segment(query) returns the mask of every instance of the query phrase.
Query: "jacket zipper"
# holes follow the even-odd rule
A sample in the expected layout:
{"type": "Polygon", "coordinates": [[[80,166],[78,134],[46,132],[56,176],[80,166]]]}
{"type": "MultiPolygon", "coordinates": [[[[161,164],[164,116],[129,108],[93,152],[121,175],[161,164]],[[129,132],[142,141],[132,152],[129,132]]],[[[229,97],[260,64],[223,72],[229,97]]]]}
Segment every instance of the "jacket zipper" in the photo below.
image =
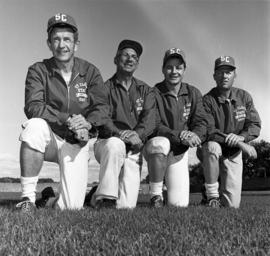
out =
{"type": "MultiPolygon", "coordinates": [[[[70,109],[70,87],[71,83],[73,83],[76,78],[77,78],[79,74],[78,72],[70,82],[68,85],[65,81],[65,83],[67,88],[67,96],[68,100],[67,105],[67,113],[69,113],[70,109]]],[[[64,138],[66,139],[67,135],[67,131],[66,130],[64,138]]]]}
{"type": "Polygon", "coordinates": [[[79,73],[77,73],[67,86],[68,94],[68,98],[67,111],[69,114],[69,109],[70,111],[69,107],[70,109],[70,88],[71,82],[72,84],[77,77],[78,77],[79,73]]]}

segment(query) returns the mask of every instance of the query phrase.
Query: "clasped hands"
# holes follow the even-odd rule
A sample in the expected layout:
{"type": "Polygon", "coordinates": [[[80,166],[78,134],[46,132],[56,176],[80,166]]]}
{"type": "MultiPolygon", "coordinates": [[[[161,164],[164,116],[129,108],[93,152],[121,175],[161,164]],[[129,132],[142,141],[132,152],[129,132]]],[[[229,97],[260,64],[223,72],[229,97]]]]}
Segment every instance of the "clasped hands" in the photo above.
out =
{"type": "Polygon", "coordinates": [[[192,147],[197,147],[201,145],[201,141],[197,134],[193,132],[185,130],[183,130],[180,135],[179,137],[181,141],[181,143],[187,146],[192,147]]]}
{"type": "Polygon", "coordinates": [[[69,129],[74,132],[75,136],[75,138],[79,140],[81,142],[87,142],[89,139],[89,131],[92,127],[92,126],[81,114],[75,115],[77,114],[74,114],[70,117],[69,117],[66,123],[69,129]]]}
{"type": "Polygon", "coordinates": [[[125,143],[130,144],[133,148],[137,148],[139,149],[141,148],[143,144],[137,132],[132,130],[123,130],[119,132],[120,139],[124,141],[125,143]]]}
{"type": "Polygon", "coordinates": [[[231,133],[227,135],[225,139],[225,143],[230,147],[237,147],[241,149],[244,153],[248,155],[248,157],[255,159],[257,158],[257,154],[256,149],[252,146],[244,142],[244,137],[242,136],[231,133]]]}

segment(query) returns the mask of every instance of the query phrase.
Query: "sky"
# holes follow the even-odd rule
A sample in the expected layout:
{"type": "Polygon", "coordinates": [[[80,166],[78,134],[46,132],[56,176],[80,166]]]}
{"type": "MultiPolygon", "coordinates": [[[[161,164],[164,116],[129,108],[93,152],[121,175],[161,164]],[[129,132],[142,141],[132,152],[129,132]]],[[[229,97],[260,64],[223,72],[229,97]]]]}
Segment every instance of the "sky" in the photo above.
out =
{"type": "MultiPolygon", "coordinates": [[[[99,68],[104,80],[110,78],[116,70],[113,61],[119,42],[124,39],[131,39],[139,41],[143,46],[143,53],[140,59],[140,64],[135,76],[152,86],[163,79],[161,71],[162,59],[166,50],[172,47],[182,48],[185,53],[187,61],[187,69],[184,81],[196,86],[204,94],[214,87],[213,72],[214,60],[221,55],[229,55],[235,58],[237,69],[237,78],[234,85],[250,92],[262,120],[262,130],[259,138],[270,142],[270,105],[269,101],[270,89],[270,29],[270,1],[254,0],[129,0],[46,0],[0,0],[0,29],[1,33],[0,50],[0,74],[1,80],[0,87],[2,92],[0,96],[0,176],[19,176],[19,152],[20,144],[18,140],[21,129],[21,125],[26,119],[23,109],[24,105],[24,86],[27,70],[30,65],[45,58],[50,58],[51,54],[46,43],[47,36],[46,29],[48,19],[57,13],[61,12],[69,14],[76,20],[79,30],[80,45],[77,56],[87,60],[99,68]]],[[[52,175],[47,170],[44,175],[52,175]]],[[[48,170],[53,168],[48,164],[48,170]]]]}

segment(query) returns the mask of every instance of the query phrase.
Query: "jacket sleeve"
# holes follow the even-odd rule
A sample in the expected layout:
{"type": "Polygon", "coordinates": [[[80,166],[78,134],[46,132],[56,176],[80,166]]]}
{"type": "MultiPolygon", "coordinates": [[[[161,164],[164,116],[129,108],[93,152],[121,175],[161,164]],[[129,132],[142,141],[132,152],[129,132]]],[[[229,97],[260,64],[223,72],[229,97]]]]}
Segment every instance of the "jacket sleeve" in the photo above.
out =
{"type": "Polygon", "coordinates": [[[213,141],[217,142],[221,144],[225,143],[225,140],[226,136],[223,132],[216,128],[215,123],[214,116],[212,111],[212,107],[211,98],[208,98],[206,94],[203,98],[203,104],[205,112],[206,112],[208,124],[207,125],[207,141],[213,141]]]}
{"type": "Polygon", "coordinates": [[[208,117],[204,109],[203,105],[202,96],[200,92],[200,91],[195,88],[192,92],[193,99],[192,100],[192,110],[190,115],[191,117],[188,126],[189,126],[189,130],[193,132],[198,135],[202,142],[206,139],[208,121],[208,117]]]}
{"type": "Polygon", "coordinates": [[[29,67],[26,79],[25,86],[25,105],[24,110],[27,118],[36,118],[34,117],[42,118],[48,122],[52,124],[61,125],[65,124],[66,120],[68,119],[69,115],[68,113],[61,112],[51,106],[46,104],[46,81],[39,67],[35,65],[29,67]]]}
{"type": "Polygon", "coordinates": [[[245,138],[245,142],[249,142],[249,141],[253,140],[259,136],[261,128],[261,121],[258,113],[254,106],[252,98],[250,94],[248,93],[246,93],[246,116],[244,125],[243,129],[240,133],[239,135],[243,136],[245,138]]]}
{"type": "Polygon", "coordinates": [[[156,106],[155,95],[153,89],[153,88],[148,87],[144,99],[144,103],[142,112],[140,113],[138,122],[135,128],[134,129],[138,134],[142,141],[145,141],[147,137],[151,135],[153,132],[155,128],[156,124],[156,106]]]}
{"type": "Polygon", "coordinates": [[[107,80],[104,85],[107,96],[106,97],[108,105],[106,110],[107,114],[107,117],[105,121],[100,130],[100,133],[101,137],[106,138],[113,136],[119,137],[120,129],[117,128],[114,123],[112,119],[113,107],[111,102],[110,91],[110,80],[107,80]]]}
{"type": "Polygon", "coordinates": [[[165,122],[166,118],[165,119],[166,116],[163,105],[162,97],[158,91],[159,90],[155,88],[155,92],[157,108],[158,115],[157,126],[156,131],[157,129],[157,136],[163,136],[169,139],[171,143],[175,144],[179,144],[181,143],[180,136],[181,131],[177,130],[174,130],[168,127],[170,126],[165,122]]]}
{"type": "Polygon", "coordinates": [[[90,104],[88,109],[87,110],[86,118],[93,126],[98,127],[104,125],[109,119],[109,94],[108,90],[104,84],[103,81],[102,77],[98,69],[95,68],[93,71],[89,72],[91,75],[89,83],[89,87],[88,94],[89,95],[91,104],[90,104]]]}

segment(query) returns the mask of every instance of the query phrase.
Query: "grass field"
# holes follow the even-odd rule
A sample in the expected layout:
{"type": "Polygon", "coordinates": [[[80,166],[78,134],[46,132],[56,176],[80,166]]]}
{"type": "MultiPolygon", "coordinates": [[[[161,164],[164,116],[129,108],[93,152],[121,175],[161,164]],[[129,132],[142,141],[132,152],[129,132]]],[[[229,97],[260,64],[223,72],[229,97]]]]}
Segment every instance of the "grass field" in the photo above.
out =
{"type": "Polygon", "coordinates": [[[213,209],[197,206],[201,197],[197,195],[191,195],[191,206],[186,209],[173,208],[151,209],[144,203],[139,204],[135,210],[123,210],[103,209],[99,211],[88,208],[80,211],[63,211],[47,209],[39,210],[30,216],[26,216],[14,209],[14,203],[6,201],[1,201],[0,210],[0,255],[270,255],[270,196],[243,196],[241,209],[213,209]]]}

